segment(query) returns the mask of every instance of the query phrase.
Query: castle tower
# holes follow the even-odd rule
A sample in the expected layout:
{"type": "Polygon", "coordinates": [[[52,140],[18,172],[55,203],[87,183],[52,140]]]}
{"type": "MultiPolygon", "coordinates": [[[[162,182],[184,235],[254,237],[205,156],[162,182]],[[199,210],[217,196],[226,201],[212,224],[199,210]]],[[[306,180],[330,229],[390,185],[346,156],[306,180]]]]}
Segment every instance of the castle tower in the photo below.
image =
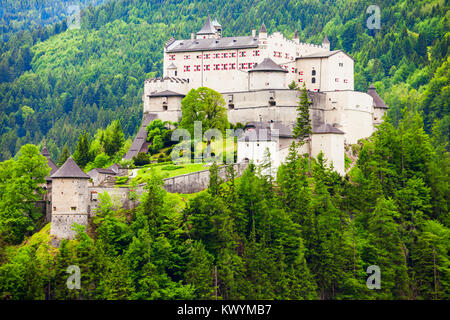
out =
{"type": "Polygon", "coordinates": [[[300,43],[298,32],[297,30],[296,30],[292,39],[292,40],[298,44],[300,43]]]}
{"type": "Polygon", "coordinates": [[[325,34],[325,36],[323,40],[322,46],[327,50],[329,51],[330,49],[330,44],[329,40],[325,34]]]}
{"type": "Polygon", "coordinates": [[[219,37],[223,36],[222,35],[222,28],[221,24],[216,20],[218,19],[214,19],[212,22],[213,27],[214,27],[217,32],[219,37]]]}
{"type": "Polygon", "coordinates": [[[373,99],[373,106],[374,110],[373,115],[373,125],[377,125],[383,122],[382,118],[387,110],[389,108],[388,107],[378,94],[373,84],[372,83],[367,92],[373,99]]]}
{"type": "Polygon", "coordinates": [[[257,64],[252,70],[249,70],[249,90],[274,89],[287,89],[286,80],[286,75],[288,71],[284,69],[277,64],[270,58],[265,58],[262,62],[257,64]]]}
{"type": "Polygon", "coordinates": [[[52,206],[51,229],[50,233],[58,239],[73,239],[77,233],[72,230],[72,225],[75,223],[87,226],[88,218],[88,207],[89,199],[88,190],[89,176],[82,171],[70,156],[65,163],[51,176],[52,182],[52,206]]]}
{"type": "Polygon", "coordinates": [[[312,143],[312,156],[315,157],[322,151],[327,159],[328,163],[329,164],[333,163],[333,167],[341,176],[345,175],[344,136],[344,132],[337,128],[329,124],[325,123],[321,125],[313,128],[312,143]]]}
{"type": "Polygon", "coordinates": [[[263,22],[259,30],[259,38],[262,39],[266,39],[268,35],[266,27],[264,23],[265,22],[263,22]]]}
{"type": "MultiPolygon", "coordinates": [[[[196,39],[197,39],[218,38],[220,35],[218,31],[212,22],[209,15],[208,15],[207,19],[204,25],[196,34],[196,39]]],[[[220,27],[220,34],[221,32],[221,25],[220,27]]]]}

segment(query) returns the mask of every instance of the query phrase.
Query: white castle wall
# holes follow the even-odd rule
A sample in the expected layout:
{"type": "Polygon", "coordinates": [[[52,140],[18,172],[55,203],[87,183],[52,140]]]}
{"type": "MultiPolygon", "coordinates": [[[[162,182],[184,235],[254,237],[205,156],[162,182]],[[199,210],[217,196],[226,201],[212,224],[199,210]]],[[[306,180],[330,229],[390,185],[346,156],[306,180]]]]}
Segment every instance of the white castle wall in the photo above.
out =
{"type": "Polygon", "coordinates": [[[345,142],[348,144],[355,144],[361,138],[370,136],[374,132],[373,121],[373,100],[371,96],[365,93],[352,91],[334,91],[326,93],[327,97],[327,104],[325,114],[325,122],[332,124],[338,124],[339,129],[345,132],[345,142]]]}
{"type": "Polygon", "coordinates": [[[296,63],[297,73],[296,80],[299,86],[302,86],[305,82],[307,90],[317,91],[354,90],[354,63],[352,59],[342,52],[339,52],[327,58],[303,58],[297,59],[296,63]],[[315,83],[313,83],[313,78],[315,78],[315,83]],[[315,71],[315,75],[313,75],[313,70],[315,71]]]}
{"type": "Polygon", "coordinates": [[[144,113],[154,113],[158,114],[158,118],[164,121],[178,122],[181,118],[181,101],[183,97],[176,96],[172,97],[153,97],[152,98],[146,97],[144,101],[144,113]]]}
{"type": "Polygon", "coordinates": [[[340,134],[334,134],[328,133],[326,134],[314,134],[312,137],[312,156],[315,157],[322,151],[327,159],[327,164],[333,164],[334,169],[341,175],[345,175],[344,135],[340,134]]]}
{"type": "Polygon", "coordinates": [[[249,90],[275,89],[287,89],[286,78],[286,74],[282,72],[265,72],[260,71],[256,72],[249,72],[249,90]]]}

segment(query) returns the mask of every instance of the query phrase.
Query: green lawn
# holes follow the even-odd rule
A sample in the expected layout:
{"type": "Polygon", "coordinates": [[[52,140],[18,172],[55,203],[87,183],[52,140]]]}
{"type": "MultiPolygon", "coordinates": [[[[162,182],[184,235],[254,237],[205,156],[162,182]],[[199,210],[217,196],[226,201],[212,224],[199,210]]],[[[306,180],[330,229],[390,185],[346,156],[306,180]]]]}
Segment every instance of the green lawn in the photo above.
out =
{"type": "Polygon", "coordinates": [[[203,163],[195,164],[181,164],[180,165],[170,164],[154,166],[146,168],[139,169],[136,178],[140,183],[148,179],[152,173],[157,175],[164,179],[164,178],[168,178],[189,173],[205,170],[207,170],[210,168],[203,163]]]}

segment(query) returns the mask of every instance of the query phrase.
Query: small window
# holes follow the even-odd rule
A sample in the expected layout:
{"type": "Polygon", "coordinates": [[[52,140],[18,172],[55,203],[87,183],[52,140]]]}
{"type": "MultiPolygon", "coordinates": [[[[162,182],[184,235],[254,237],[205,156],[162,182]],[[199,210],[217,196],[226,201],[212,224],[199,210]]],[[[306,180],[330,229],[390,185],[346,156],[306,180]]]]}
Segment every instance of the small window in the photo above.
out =
{"type": "Polygon", "coordinates": [[[71,207],[71,211],[76,211],[76,207],[71,207]]]}
{"type": "Polygon", "coordinates": [[[316,78],[314,76],[312,79],[312,83],[315,83],[316,82],[316,78]]]}
{"type": "Polygon", "coordinates": [[[312,70],[312,76],[315,76],[316,74],[316,70],[312,70]]]}
{"type": "Polygon", "coordinates": [[[163,111],[167,111],[168,109],[168,108],[167,104],[163,104],[163,111]]]}
{"type": "Polygon", "coordinates": [[[176,72],[175,70],[174,75],[177,76],[177,71],[176,72]]]}
{"type": "Polygon", "coordinates": [[[339,63],[339,67],[343,67],[343,63],[339,63]]]}

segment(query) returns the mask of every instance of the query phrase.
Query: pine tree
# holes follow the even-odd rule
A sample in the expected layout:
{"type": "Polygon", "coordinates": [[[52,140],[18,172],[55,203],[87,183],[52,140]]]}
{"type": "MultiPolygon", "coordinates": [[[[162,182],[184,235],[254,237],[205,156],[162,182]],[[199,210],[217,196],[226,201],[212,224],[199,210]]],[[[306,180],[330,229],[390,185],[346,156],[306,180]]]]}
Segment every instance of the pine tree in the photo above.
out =
{"type": "Polygon", "coordinates": [[[193,285],[195,289],[196,295],[198,299],[212,299],[214,291],[213,282],[213,263],[212,265],[213,258],[206,250],[204,245],[199,241],[195,241],[190,244],[189,252],[189,256],[190,260],[187,265],[187,269],[185,274],[186,282],[193,285]]]}
{"type": "Polygon", "coordinates": [[[89,135],[85,130],[79,137],[73,156],[73,158],[78,165],[82,168],[83,168],[90,162],[94,160],[90,152],[90,140],[89,135]]]}
{"type": "Polygon", "coordinates": [[[308,142],[309,167],[309,175],[311,175],[311,141],[312,129],[311,122],[309,114],[309,108],[313,102],[309,100],[305,82],[300,92],[299,104],[297,108],[297,121],[293,131],[293,137],[298,140],[299,147],[308,142]]]}
{"type": "Polygon", "coordinates": [[[70,153],[67,144],[64,145],[64,146],[61,154],[58,161],[58,167],[61,167],[70,156],[70,153]]]}

